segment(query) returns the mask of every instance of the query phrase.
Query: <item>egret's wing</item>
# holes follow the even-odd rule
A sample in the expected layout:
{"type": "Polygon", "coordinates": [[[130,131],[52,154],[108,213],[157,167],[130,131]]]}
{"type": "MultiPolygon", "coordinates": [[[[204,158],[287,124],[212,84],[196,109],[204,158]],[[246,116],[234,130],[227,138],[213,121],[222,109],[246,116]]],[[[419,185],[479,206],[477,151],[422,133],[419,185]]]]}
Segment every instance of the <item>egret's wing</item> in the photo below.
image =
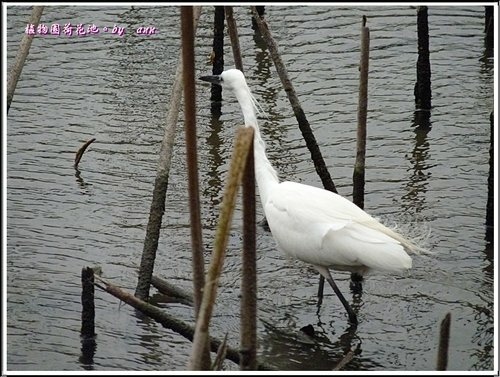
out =
{"type": "Polygon", "coordinates": [[[386,270],[399,270],[411,267],[411,259],[406,253],[399,240],[391,237],[391,230],[382,225],[375,219],[348,200],[334,193],[311,186],[290,182],[283,182],[276,187],[265,206],[265,211],[272,233],[281,249],[294,257],[313,264],[338,266],[366,266],[370,268],[386,270]]]}

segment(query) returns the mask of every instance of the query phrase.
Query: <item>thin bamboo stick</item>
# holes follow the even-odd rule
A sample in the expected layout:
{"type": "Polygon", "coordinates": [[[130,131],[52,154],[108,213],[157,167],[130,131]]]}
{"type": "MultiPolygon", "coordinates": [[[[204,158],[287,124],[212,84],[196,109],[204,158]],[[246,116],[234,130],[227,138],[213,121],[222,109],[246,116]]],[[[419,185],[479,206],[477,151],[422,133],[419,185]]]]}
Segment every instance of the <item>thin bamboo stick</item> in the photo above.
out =
{"type": "MultiPolygon", "coordinates": [[[[13,65],[9,74],[8,82],[7,87],[7,112],[9,111],[10,107],[14,94],[17,83],[23,68],[31,46],[34,35],[26,33],[23,37],[21,41],[15,61],[13,65]]],[[[36,28],[40,20],[41,16],[43,12],[44,6],[34,6],[28,24],[32,25],[36,28]]]]}
{"type": "Polygon", "coordinates": [[[210,265],[205,282],[202,302],[196,323],[196,328],[191,356],[188,365],[188,370],[199,370],[202,368],[201,361],[201,352],[209,336],[209,326],[215,302],[219,278],[222,270],[231,222],[239,186],[242,180],[244,169],[249,151],[249,147],[253,139],[253,128],[248,127],[238,129],[229,172],[229,176],[225,187],[223,199],[214,241],[214,248],[210,265]]]}
{"type": "Polygon", "coordinates": [[[315,168],[323,184],[324,188],[337,193],[336,188],[329,173],[311,128],[299,101],[292,83],[288,76],[287,70],[278,50],[278,46],[272,36],[266,21],[260,17],[255,7],[251,7],[253,15],[262,36],[266,43],[285,91],[293,110],[299,126],[314,163],[315,168]]]}
{"type": "MultiPolygon", "coordinates": [[[[182,77],[183,67],[182,54],[180,54],[175,75],[175,80],[172,89],[169,111],[167,115],[166,124],[163,138],[160,149],[158,166],[152,196],[150,211],[139,272],[138,281],[135,292],[135,296],[143,300],[148,300],[149,293],[159,239],[162,220],[165,209],[166,192],[168,187],[168,181],[179,111],[182,95],[182,77]]],[[[201,7],[195,7],[193,14],[193,27],[196,27],[201,13],[201,7]]]]}
{"type": "MultiPolygon", "coordinates": [[[[199,314],[202,300],[205,275],[204,260],[204,250],[202,234],[197,157],[196,106],[195,73],[194,44],[193,11],[193,7],[187,6],[181,6],[181,24],[183,71],[184,95],[184,120],[187,162],[191,239],[195,317],[199,314]]],[[[201,370],[208,370],[210,367],[210,354],[207,337],[204,341],[200,351],[199,366],[201,370]]]]}
{"type": "Polygon", "coordinates": [[[240,48],[236,22],[233,15],[233,6],[224,6],[225,12],[226,20],[228,27],[228,32],[230,39],[232,48],[235,67],[244,73],[243,65],[240,48]]]}
{"type": "Polygon", "coordinates": [[[151,284],[161,293],[168,296],[172,297],[176,299],[180,302],[188,305],[193,306],[194,300],[192,293],[184,290],[158,277],[153,275],[151,280],[151,284]]]}
{"type": "Polygon", "coordinates": [[[366,145],[366,137],[367,133],[366,128],[367,119],[368,87],[369,55],[369,41],[370,43],[369,29],[366,25],[366,16],[363,16],[361,31],[361,45],[360,68],[359,97],[358,103],[357,148],[356,157],[353,175],[353,202],[362,209],[364,208],[365,165],[366,145]]]}
{"type": "Polygon", "coordinates": [[[256,212],[254,158],[253,151],[253,140],[252,140],[248,154],[243,180],[243,246],[242,269],[240,317],[240,370],[255,370],[257,363],[257,278],[256,253],[256,222],[255,220],[256,212]]]}
{"type": "Polygon", "coordinates": [[[194,52],[193,13],[192,7],[182,6],[181,11],[182,39],[184,95],[184,112],[188,178],[192,251],[195,314],[197,315],[201,302],[202,294],[202,290],[204,283],[204,270],[203,245],[201,227],[198,169],[197,164],[196,111],[194,52]]]}

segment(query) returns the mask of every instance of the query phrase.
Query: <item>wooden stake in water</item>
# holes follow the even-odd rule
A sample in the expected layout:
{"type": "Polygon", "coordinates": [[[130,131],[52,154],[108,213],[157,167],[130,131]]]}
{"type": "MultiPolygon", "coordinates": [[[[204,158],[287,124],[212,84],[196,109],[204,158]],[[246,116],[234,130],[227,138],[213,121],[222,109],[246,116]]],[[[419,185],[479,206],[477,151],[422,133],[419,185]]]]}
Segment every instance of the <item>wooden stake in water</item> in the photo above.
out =
{"type": "Polygon", "coordinates": [[[494,7],[492,6],[485,6],[485,25],[484,29],[485,35],[485,44],[486,48],[490,49],[494,49],[493,48],[494,37],[493,39],[494,32],[494,7]]]}
{"type": "Polygon", "coordinates": [[[255,370],[257,365],[257,359],[256,355],[257,347],[257,287],[256,244],[256,224],[255,220],[256,212],[254,157],[253,150],[253,139],[249,149],[243,180],[243,246],[241,292],[240,327],[240,370],[255,370]]]}
{"type": "Polygon", "coordinates": [[[355,165],[353,175],[353,202],[362,209],[364,208],[365,165],[366,147],[366,140],[367,104],[369,60],[369,29],[366,25],[366,16],[363,16],[363,22],[361,30],[361,42],[360,71],[359,96],[358,105],[357,146],[355,165]]]}
{"type": "Polygon", "coordinates": [[[450,328],[451,314],[447,313],[441,323],[440,330],[440,334],[438,351],[437,366],[437,370],[442,371],[447,369],[448,357],[449,342],[450,332],[450,328]]]}
{"type": "Polygon", "coordinates": [[[209,326],[214,307],[220,275],[222,271],[232,218],[237,196],[239,186],[241,183],[246,162],[250,146],[253,140],[253,127],[245,127],[238,130],[236,141],[232,156],[228,180],[226,184],[215,236],[213,252],[203,291],[203,297],[199,313],[196,322],[196,327],[191,355],[188,365],[188,370],[201,370],[202,366],[200,356],[201,350],[209,339],[209,326]]]}
{"type": "Polygon", "coordinates": [[[494,127],[494,113],[493,110],[490,114],[490,137],[489,160],[488,189],[487,205],[486,218],[486,240],[491,243],[495,242],[494,241],[494,127]]]}
{"type": "Polygon", "coordinates": [[[233,54],[234,61],[235,63],[235,67],[241,71],[244,72],[238,35],[236,22],[233,16],[233,6],[225,6],[225,11],[226,19],[228,27],[228,31],[230,38],[233,54]]]}
{"type": "MultiPolygon", "coordinates": [[[[26,33],[23,37],[19,46],[18,52],[14,63],[9,74],[7,86],[7,112],[9,111],[10,107],[14,94],[15,89],[26,59],[29,53],[32,42],[34,35],[26,33]]],[[[28,22],[28,25],[33,25],[34,31],[36,31],[38,25],[43,12],[44,6],[34,6],[32,12],[31,16],[28,22]]]]}
{"type": "MultiPolygon", "coordinates": [[[[175,139],[179,110],[181,104],[183,83],[182,81],[183,65],[181,52],[175,74],[175,78],[170,97],[169,110],[167,116],[163,139],[160,147],[158,167],[153,190],[149,216],[141,260],[137,285],[135,292],[135,296],[145,301],[149,298],[149,293],[159,239],[162,220],[165,208],[166,190],[167,192],[169,173],[171,164],[173,147],[175,139]]],[[[194,7],[193,24],[195,28],[201,13],[201,7],[194,7]]]]}
{"type": "Polygon", "coordinates": [[[91,339],[95,337],[95,314],[94,291],[94,272],[92,268],[88,267],[82,269],[81,275],[82,291],[81,299],[82,307],[82,316],[81,335],[82,339],[91,339]]]}
{"type": "Polygon", "coordinates": [[[257,15],[255,15],[255,13],[252,17],[252,28],[253,30],[257,30],[258,28],[257,21],[256,23],[255,17],[260,16],[258,17],[263,18],[265,13],[265,6],[255,6],[256,12],[257,10],[257,15]]]}
{"type": "MultiPolygon", "coordinates": [[[[194,49],[193,7],[185,6],[181,6],[181,25],[182,47],[184,94],[184,113],[185,133],[187,160],[190,219],[192,257],[195,316],[197,316],[200,310],[203,294],[202,290],[205,284],[204,257],[204,249],[202,236],[197,159],[196,114],[195,68],[194,49]]],[[[199,369],[206,370],[210,368],[210,354],[208,346],[208,338],[206,338],[202,347],[198,350],[200,354],[199,363],[199,369]]]]}
{"type": "MultiPolygon", "coordinates": [[[[213,40],[212,63],[212,75],[218,75],[222,73],[224,69],[224,23],[225,15],[224,6],[215,6],[214,19],[214,33],[213,40]]],[[[211,89],[211,98],[212,104],[217,104],[219,105],[212,109],[220,111],[220,102],[222,99],[222,87],[219,85],[212,84],[211,89]]]]}
{"type": "Polygon", "coordinates": [[[425,6],[419,6],[417,9],[417,23],[418,45],[417,75],[417,79],[414,92],[416,107],[421,110],[431,110],[431,99],[432,95],[431,90],[431,69],[430,62],[429,41],[428,8],[425,6]]]}

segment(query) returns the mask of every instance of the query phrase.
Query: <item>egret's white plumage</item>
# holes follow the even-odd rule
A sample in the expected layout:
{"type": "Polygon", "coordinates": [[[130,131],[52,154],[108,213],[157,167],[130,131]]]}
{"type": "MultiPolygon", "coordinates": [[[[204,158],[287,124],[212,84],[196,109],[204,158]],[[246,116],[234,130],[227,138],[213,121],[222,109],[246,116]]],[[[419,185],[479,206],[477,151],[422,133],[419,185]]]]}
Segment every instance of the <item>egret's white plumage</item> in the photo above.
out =
{"type": "Polygon", "coordinates": [[[255,172],[261,201],[270,229],[279,249],[292,257],[313,265],[328,281],[343,303],[353,324],[357,324],[356,316],[334,283],[328,268],[351,271],[363,274],[371,270],[398,272],[411,268],[412,260],[406,251],[418,251],[418,247],[394,231],[385,226],[351,202],[338,194],[319,188],[299,183],[286,181],[280,183],[276,172],[271,165],[265,153],[265,145],[261,137],[256,116],[256,102],[249,89],[241,71],[231,68],[220,75],[202,77],[203,80],[218,84],[234,92],[242,110],[246,127],[254,127],[254,146],[255,172]]]}

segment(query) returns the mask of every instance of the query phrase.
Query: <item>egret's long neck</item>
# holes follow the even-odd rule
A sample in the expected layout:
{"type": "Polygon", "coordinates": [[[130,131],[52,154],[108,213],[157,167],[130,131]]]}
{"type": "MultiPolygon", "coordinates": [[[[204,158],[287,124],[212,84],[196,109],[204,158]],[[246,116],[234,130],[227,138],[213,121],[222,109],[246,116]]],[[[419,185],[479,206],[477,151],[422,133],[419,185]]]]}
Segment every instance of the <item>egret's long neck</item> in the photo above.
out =
{"type": "Polygon", "coordinates": [[[245,126],[254,128],[254,150],[255,172],[257,182],[262,205],[264,206],[267,201],[269,193],[273,186],[277,185],[279,181],[277,174],[267,157],[265,151],[265,144],[261,137],[257,121],[254,104],[248,87],[240,87],[234,91],[243,113],[245,126]]]}

